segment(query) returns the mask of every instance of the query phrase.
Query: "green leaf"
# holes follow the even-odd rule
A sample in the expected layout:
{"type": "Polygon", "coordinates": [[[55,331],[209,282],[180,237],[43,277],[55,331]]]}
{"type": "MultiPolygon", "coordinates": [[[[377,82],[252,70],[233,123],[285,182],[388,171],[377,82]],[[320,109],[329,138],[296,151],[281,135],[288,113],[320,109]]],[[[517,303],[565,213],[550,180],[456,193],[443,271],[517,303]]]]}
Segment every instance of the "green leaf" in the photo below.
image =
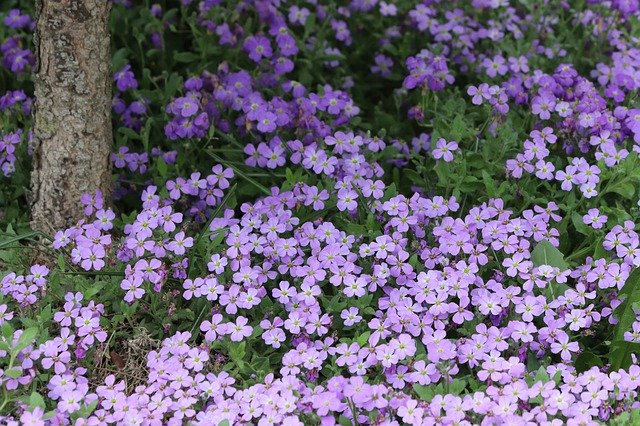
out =
{"type": "Polygon", "coordinates": [[[187,63],[198,61],[200,60],[200,56],[192,52],[178,52],[176,51],[173,56],[173,57],[176,62],[187,63]]]}
{"type": "Polygon", "coordinates": [[[482,170],[482,179],[485,186],[485,188],[489,197],[492,198],[496,197],[497,193],[497,189],[496,188],[495,183],[488,173],[484,170],[482,170]]]}
{"type": "Polygon", "coordinates": [[[114,71],[115,72],[116,72],[122,69],[127,63],[127,49],[125,48],[121,48],[112,55],[112,67],[114,71]]]}
{"type": "Polygon", "coordinates": [[[371,334],[371,331],[367,331],[359,336],[358,337],[356,341],[360,347],[364,347],[366,345],[371,334]]]}
{"type": "Polygon", "coordinates": [[[1,326],[2,332],[2,336],[8,341],[6,342],[11,342],[13,337],[13,334],[14,330],[10,323],[11,322],[6,322],[1,326]]]}
{"type": "Polygon", "coordinates": [[[421,401],[425,401],[430,402],[436,394],[434,386],[427,386],[414,383],[412,387],[414,391],[421,401]]]}
{"type": "Polygon", "coordinates": [[[367,230],[366,226],[356,223],[350,222],[346,224],[344,228],[347,233],[356,237],[360,237],[366,234],[367,230]]]}
{"type": "Polygon", "coordinates": [[[47,408],[43,397],[38,392],[34,391],[30,394],[29,401],[29,406],[33,408],[38,407],[43,409],[47,408]]]}
{"type": "Polygon", "coordinates": [[[452,394],[457,395],[461,395],[465,389],[467,385],[466,381],[461,379],[454,379],[449,388],[449,392],[452,394]]]}
{"type": "Polygon", "coordinates": [[[11,378],[15,379],[19,378],[22,374],[22,371],[19,369],[14,367],[14,368],[9,369],[4,371],[4,375],[5,375],[11,378]]]}
{"type": "Polygon", "coordinates": [[[242,341],[238,343],[232,342],[229,346],[229,356],[232,361],[236,362],[243,360],[246,353],[246,341],[242,341]]]}
{"type": "Polygon", "coordinates": [[[419,173],[412,169],[405,169],[404,172],[405,176],[411,181],[415,184],[420,185],[424,185],[425,182],[424,179],[419,173]]]}
{"type": "Polygon", "coordinates": [[[251,362],[251,365],[254,370],[258,372],[262,372],[263,374],[267,374],[270,370],[270,363],[268,358],[256,356],[254,355],[251,362]]]}
{"type": "Polygon", "coordinates": [[[590,232],[590,227],[583,222],[582,214],[581,216],[578,212],[573,212],[571,216],[571,219],[576,231],[584,235],[588,235],[592,232],[590,232]]]}
{"type": "Polygon", "coordinates": [[[321,298],[323,306],[327,311],[331,313],[338,312],[345,308],[348,304],[342,300],[340,295],[335,295],[330,299],[325,297],[321,298]]]}
{"type": "Polygon", "coordinates": [[[80,418],[85,418],[90,416],[92,412],[96,409],[98,403],[98,399],[96,399],[88,405],[84,407],[83,407],[78,411],[79,417],[80,418]]]}
{"type": "Polygon", "coordinates": [[[541,366],[536,373],[534,377],[534,383],[541,381],[542,383],[546,383],[550,381],[551,380],[544,366],[541,366]]]}
{"type": "Polygon", "coordinates": [[[378,201],[382,202],[387,201],[398,194],[398,192],[395,183],[393,183],[387,187],[384,192],[383,197],[378,201]]]}
{"type": "Polygon", "coordinates": [[[596,241],[596,247],[593,258],[595,260],[603,258],[606,258],[608,255],[608,251],[604,248],[603,244],[604,240],[604,237],[602,237],[596,241]]]}
{"type": "Polygon", "coordinates": [[[37,337],[39,329],[35,327],[31,327],[23,331],[23,333],[21,334],[16,346],[15,345],[14,351],[17,353],[21,351],[28,346],[33,343],[34,339],[37,337]]]}
{"type": "Polygon", "coordinates": [[[161,177],[165,177],[167,176],[167,172],[168,170],[166,162],[164,161],[162,157],[158,157],[156,166],[159,173],[161,177]]]}
{"type": "Polygon", "coordinates": [[[630,342],[622,340],[611,341],[608,357],[611,365],[611,371],[616,371],[621,368],[626,370],[631,364],[631,353],[640,353],[640,343],[630,342]]]}
{"type": "Polygon", "coordinates": [[[635,187],[633,183],[628,180],[623,180],[610,188],[607,192],[613,192],[618,194],[625,198],[630,199],[630,200],[634,198],[635,191],[635,187]]]}
{"type": "Polygon", "coordinates": [[[166,81],[165,88],[165,97],[168,99],[174,96],[178,90],[178,89],[182,84],[182,77],[176,73],[172,73],[166,81]]]}
{"type": "Polygon", "coordinates": [[[535,247],[531,254],[534,265],[537,266],[547,265],[560,268],[560,270],[570,269],[564,259],[564,255],[547,240],[542,240],[535,247]]]}
{"type": "Polygon", "coordinates": [[[603,364],[601,359],[596,355],[590,352],[582,352],[577,358],[574,363],[575,368],[578,372],[582,372],[587,370],[594,366],[601,367],[603,364]]]}
{"type": "Polygon", "coordinates": [[[631,342],[624,341],[624,334],[631,329],[633,323],[636,319],[636,315],[634,311],[634,305],[640,301],[640,267],[632,271],[618,295],[623,298],[622,302],[614,311],[614,315],[618,321],[614,329],[613,336],[612,348],[609,354],[609,359],[613,370],[629,367],[631,360],[631,353],[636,352],[640,349],[640,344],[631,342]]]}
{"type": "Polygon", "coordinates": [[[141,136],[136,132],[133,130],[129,128],[123,127],[118,128],[118,132],[125,136],[126,136],[130,139],[135,140],[141,140],[141,136]]]}
{"type": "Polygon", "coordinates": [[[352,421],[348,418],[343,415],[340,415],[338,422],[341,426],[352,426],[352,421]]]}

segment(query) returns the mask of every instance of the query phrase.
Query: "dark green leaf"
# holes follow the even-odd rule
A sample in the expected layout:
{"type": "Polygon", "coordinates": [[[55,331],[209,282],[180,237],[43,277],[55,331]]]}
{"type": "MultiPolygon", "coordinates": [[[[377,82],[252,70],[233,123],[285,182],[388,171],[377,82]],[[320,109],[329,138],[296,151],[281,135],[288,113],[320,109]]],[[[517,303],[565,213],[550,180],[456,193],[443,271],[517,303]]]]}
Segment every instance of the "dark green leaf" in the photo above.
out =
{"type": "Polygon", "coordinates": [[[587,370],[592,367],[595,366],[601,367],[603,365],[602,361],[599,357],[594,354],[590,352],[582,352],[577,358],[574,364],[578,372],[582,372],[587,370]]]}

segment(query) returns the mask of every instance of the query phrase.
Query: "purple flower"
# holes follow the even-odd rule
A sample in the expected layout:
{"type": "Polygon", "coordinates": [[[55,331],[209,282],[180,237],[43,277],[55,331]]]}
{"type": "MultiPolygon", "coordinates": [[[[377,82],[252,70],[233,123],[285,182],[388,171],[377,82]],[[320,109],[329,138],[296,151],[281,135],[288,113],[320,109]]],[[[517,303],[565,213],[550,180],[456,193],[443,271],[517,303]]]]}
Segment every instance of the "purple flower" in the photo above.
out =
{"type": "Polygon", "coordinates": [[[119,71],[115,73],[114,78],[117,87],[120,92],[124,92],[130,89],[134,90],[138,88],[138,83],[133,72],[131,71],[131,67],[128,63],[124,68],[119,71]]]}
{"type": "Polygon", "coordinates": [[[337,207],[341,212],[346,210],[351,211],[356,209],[358,205],[356,201],[358,197],[357,193],[353,190],[347,189],[341,189],[338,193],[338,198],[337,207]]]}
{"type": "Polygon", "coordinates": [[[271,57],[273,52],[271,45],[269,41],[266,37],[262,36],[249,36],[245,41],[243,47],[253,61],[258,63],[263,58],[267,58],[271,57]]]}
{"type": "Polygon", "coordinates": [[[445,162],[449,162],[453,161],[453,154],[458,148],[458,143],[454,141],[449,141],[448,143],[445,139],[441,138],[436,142],[436,148],[432,152],[433,157],[436,159],[442,158],[445,162]]]}
{"type": "Polygon", "coordinates": [[[588,225],[590,225],[595,229],[601,229],[607,221],[607,215],[601,215],[599,210],[597,208],[593,208],[588,211],[588,214],[583,216],[583,222],[588,225]]]}
{"type": "Polygon", "coordinates": [[[228,326],[230,333],[230,337],[231,341],[238,342],[251,335],[253,328],[247,324],[249,319],[241,316],[237,316],[235,324],[231,323],[228,326]]]}

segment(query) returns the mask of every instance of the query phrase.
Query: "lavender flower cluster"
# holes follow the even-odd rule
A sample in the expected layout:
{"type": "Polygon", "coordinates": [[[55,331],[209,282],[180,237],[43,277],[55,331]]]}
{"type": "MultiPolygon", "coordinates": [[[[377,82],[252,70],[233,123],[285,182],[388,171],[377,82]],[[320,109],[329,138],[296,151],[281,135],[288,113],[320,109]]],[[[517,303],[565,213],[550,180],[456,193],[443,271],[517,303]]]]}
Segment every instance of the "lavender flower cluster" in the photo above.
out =
{"type": "MultiPolygon", "coordinates": [[[[0,284],[0,412],[2,423],[48,425],[400,424],[423,425],[592,425],[640,414],[640,316],[637,309],[640,260],[639,196],[640,109],[636,108],[640,77],[640,53],[634,33],[640,14],[638,1],[539,2],[476,0],[469,2],[355,0],[347,2],[182,0],[178,8],[113,1],[126,23],[141,21],[149,52],[115,67],[113,110],[117,142],[111,160],[118,174],[112,206],[100,192],[83,196],[84,219],[51,237],[56,261],[3,272],[0,284]],[[148,66],[172,63],[185,79],[151,75],[148,66]],[[171,51],[188,32],[199,47],[193,52],[171,51]],[[148,333],[154,336],[145,347],[134,342],[148,333]]],[[[34,63],[21,34],[8,36],[2,45],[3,65],[18,77],[34,63]]],[[[10,90],[0,100],[0,111],[13,120],[30,114],[32,100],[23,90],[10,90]]],[[[0,140],[0,166],[7,177],[14,174],[15,152],[26,129],[10,130],[0,140]]],[[[34,29],[28,14],[12,9],[3,22],[12,32],[34,29]]]]}

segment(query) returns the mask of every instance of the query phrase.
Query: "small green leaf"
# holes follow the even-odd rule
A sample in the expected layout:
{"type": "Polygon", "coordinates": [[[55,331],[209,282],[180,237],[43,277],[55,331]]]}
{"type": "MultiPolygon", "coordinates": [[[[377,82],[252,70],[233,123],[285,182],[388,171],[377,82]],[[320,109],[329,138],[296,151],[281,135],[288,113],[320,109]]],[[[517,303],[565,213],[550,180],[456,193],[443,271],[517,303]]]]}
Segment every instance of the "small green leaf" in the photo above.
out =
{"type": "Polygon", "coordinates": [[[118,128],[118,132],[125,136],[126,136],[130,139],[135,140],[141,140],[141,136],[136,132],[133,130],[129,128],[123,127],[118,128]]]}
{"type": "Polygon", "coordinates": [[[177,62],[186,63],[194,62],[200,60],[200,56],[192,52],[178,52],[176,51],[173,56],[175,61],[177,62]]]}
{"type": "Polygon", "coordinates": [[[9,369],[4,371],[4,374],[9,377],[15,379],[21,377],[22,373],[23,372],[19,369],[14,367],[14,368],[9,369]]]}
{"type": "Polygon", "coordinates": [[[371,334],[371,331],[368,331],[358,336],[357,340],[356,340],[359,346],[362,347],[366,345],[371,334]]]}
{"type": "Polygon", "coordinates": [[[466,381],[461,379],[454,379],[449,388],[449,392],[452,394],[457,395],[461,395],[465,389],[467,385],[466,381]]]}
{"type": "Polygon", "coordinates": [[[352,421],[348,418],[343,415],[340,415],[338,422],[341,426],[352,426],[352,421]]]}
{"type": "Polygon", "coordinates": [[[540,381],[544,383],[546,383],[550,381],[549,375],[548,374],[544,366],[541,366],[536,373],[535,377],[534,378],[534,383],[540,381]]]}
{"type": "Polygon", "coordinates": [[[493,198],[497,196],[497,191],[494,180],[492,179],[488,173],[484,170],[482,170],[482,176],[483,182],[487,191],[487,195],[491,198],[493,198]]]}
{"type": "Polygon", "coordinates": [[[542,240],[535,247],[531,254],[532,260],[535,266],[547,265],[560,268],[560,270],[570,269],[564,259],[564,255],[547,240],[542,240]]]}
{"type": "Polygon", "coordinates": [[[43,409],[47,408],[43,397],[38,392],[34,391],[30,394],[29,401],[29,406],[33,408],[38,407],[43,409]]]}
{"type": "Polygon", "coordinates": [[[414,383],[412,387],[414,391],[421,401],[426,401],[428,402],[432,400],[435,395],[435,390],[433,386],[427,386],[414,383]]]}
{"type": "Polygon", "coordinates": [[[596,246],[593,258],[595,260],[603,258],[606,258],[608,254],[606,249],[603,247],[604,237],[602,237],[596,241],[596,246]]]}
{"type": "Polygon", "coordinates": [[[98,403],[98,399],[96,399],[86,406],[81,408],[78,412],[80,418],[85,418],[90,416],[92,412],[96,409],[98,403]]]}
{"type": "Polygon", "coordinates": [[[577,212],[573,212],[571,216],[571,219],[576,231],[584,235],[588,235],[592,232],[590,232],[590,227],[584,223],[582,216],[578,213],[577,212]]]}
{"type": "Polygon", "coordinates": [[[2,335],[8,342],[12,341],[14,329],[13,328],[9,322],[5,322],[2,326],[2,335]]]}
{"type": "Polygon", "coordinates": [[[158,157],[156,166],[159,173],[161,177],[166,177],[167,175],[167,163],[160,157],[158,157]]]}
{"type": "Polygon", "coordinates": [[[35,327],[31,327],[23,331],[18,340],[17,344],[13,350],[17,353],[21,351],[28,346],[33,343],[34,339],[37,337],[39,329],[35,327]]]}
{"type": "Polygon", "coordinates": [[[236,362],[243,360],[246,353],[246,341],[242,341],[238,343],[234,342],[229,345],[229,356],[232,361],[236,362]]]}

